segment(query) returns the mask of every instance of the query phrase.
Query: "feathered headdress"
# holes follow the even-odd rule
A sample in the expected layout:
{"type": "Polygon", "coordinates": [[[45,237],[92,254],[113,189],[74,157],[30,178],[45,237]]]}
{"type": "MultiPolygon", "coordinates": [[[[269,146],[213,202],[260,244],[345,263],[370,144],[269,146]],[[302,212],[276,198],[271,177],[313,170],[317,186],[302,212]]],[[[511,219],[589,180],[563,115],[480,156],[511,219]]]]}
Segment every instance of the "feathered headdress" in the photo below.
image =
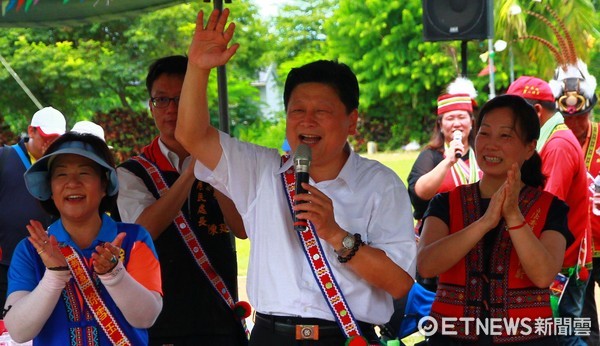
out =
{"type": "Polygon", "coordinates": [[[477,105],[475,99],[477,95],[477,92],[473,84],[469,79],[463,77],[459,77],[447,86],[447,93],[442,95],[438,99],[438,107],[437,114],[440,115],[455,110],[463,110],[473,114],[473,110],[477,105]]]}
{"type": "Polygon", "coordinates": [[[468,94],[474,100],[477,96],[477,92],[472,81],[464,77],[457,77],[453,82],[448,85],[447,90],[447,94],[468,94]]]}
{"type": "Polygon", "coordinates": [[[546,5],[546,8],[559,25],[561,30],[546,18],[540,14],[530,11],[524,11],[528,14],[537,18],[546,24],[553,32],[557,39],[558,47],[554,46],[551,42],[537,36],[529,35],[521,37],[519,39],[533,39],[548,47],[551,52],[554,56],[559,66],[556,68],[554,78],[548,82],[557,103],[558,108],[564,116],[569,116],[583,114],[589,112],[593,108],[597,101],[597,97],[595,91],[597,85],[596,78],[589,74],[586,64],[578,58],[575,49],[572,39],[563,21],[552,8],[546,5]]]}

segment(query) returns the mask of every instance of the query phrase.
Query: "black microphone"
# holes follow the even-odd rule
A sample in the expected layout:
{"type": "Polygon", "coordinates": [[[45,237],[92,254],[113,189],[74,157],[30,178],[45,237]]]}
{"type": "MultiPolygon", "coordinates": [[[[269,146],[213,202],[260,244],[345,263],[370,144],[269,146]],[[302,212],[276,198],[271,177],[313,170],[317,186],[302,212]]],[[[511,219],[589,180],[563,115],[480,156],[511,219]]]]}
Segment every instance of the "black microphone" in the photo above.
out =
{"type": "MultiPolygon", "coordinates": [[[[309,169],[311,161],[311,149],[308,145],[304,144],[300,144],[297,149],[294,155],[293,159],[295,171],[296,184],[295,189],[295,195],[303,194],[308,192],[300,185],[303,183],[309,183],[309,169]]],[[[308,227],[307,220],[297,219],[295,211],[294,216],[294,230],[301,232],[306,231],[308,227]]],[[[300,201],[295,203],[295,205],[305,202],[300,201]]]]}
{"type": "MultiPolygon", "coordinates": [[[[462,131],[458,130],[455,130],[453,133],[453,139],[454,141],[458,141],[462,143],[462,140],[463,136],[462,131]]],[[[455,154],[456,158],[460,158],[462,155],[462,153],[460,149],[456,149],[455,154]]]]}

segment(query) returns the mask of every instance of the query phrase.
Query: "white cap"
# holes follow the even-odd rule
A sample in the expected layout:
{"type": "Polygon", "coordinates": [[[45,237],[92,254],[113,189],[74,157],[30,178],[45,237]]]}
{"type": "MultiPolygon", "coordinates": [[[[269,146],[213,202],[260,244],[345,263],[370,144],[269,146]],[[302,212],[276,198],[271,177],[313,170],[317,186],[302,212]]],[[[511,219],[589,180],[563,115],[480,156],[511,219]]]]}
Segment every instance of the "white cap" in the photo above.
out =
{"type": "Polygon", "coordinates": [[[66,131],[66,121],[64,115],[59,111],[52,107],[46,107],[37,111],[33,116],[30,126],[39,128],[41,130],[41,134],[45,136],[52,135],[63,135],[66,131]]]}
{"type": "Polygon", "coordinates": [[[81,133],[85,133],[94,135],[100,138],[104,141],[106,142],[104,135],[104,131],[102,127],[99,125],[93,122],[89,121],[80,121],[75,124],[71,130],[71,131],[81,133]]]}

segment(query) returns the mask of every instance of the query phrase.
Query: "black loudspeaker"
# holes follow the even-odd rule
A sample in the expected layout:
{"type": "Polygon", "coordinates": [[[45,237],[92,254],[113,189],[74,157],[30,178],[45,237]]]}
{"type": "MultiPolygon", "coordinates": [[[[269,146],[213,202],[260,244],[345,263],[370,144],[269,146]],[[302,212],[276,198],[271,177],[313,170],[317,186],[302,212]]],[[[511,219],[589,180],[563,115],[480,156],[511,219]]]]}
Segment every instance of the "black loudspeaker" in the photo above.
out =
{"type": "Polygon", "coordinates": [[[423,8],[423,36],[425,41],[471,40],[482,40],[488,38],[493,38],[493,0],[423,0],[422,4],[423,8]]]}

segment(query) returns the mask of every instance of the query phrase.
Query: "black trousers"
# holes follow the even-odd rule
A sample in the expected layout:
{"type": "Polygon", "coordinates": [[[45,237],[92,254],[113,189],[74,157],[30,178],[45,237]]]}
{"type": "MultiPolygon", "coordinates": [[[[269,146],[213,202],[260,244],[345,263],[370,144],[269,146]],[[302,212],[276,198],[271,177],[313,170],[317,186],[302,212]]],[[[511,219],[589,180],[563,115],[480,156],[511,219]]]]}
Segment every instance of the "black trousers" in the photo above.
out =
{"type": "MultiPolygon", "coordinates": [[[[340,328],[335,322],[312,318],[305,318],[265,315],[260,313],[256,313],[255,324],[252,329],[249,346],[342,346],[346,343],[347,339],[340,328]],[[319,325],[319,340],[296,340],[296,325],[319,325]]],[[[359,326],[364,337],[368,339],[370,343],[378,343],[379,338],[375,332],[373,325],[366,323],[358,322],[359,326]]]]}
{"type": "Polygon", "coordinates": [[[244,336],[234,335],[195,335],[197,336],[161,338],[153,338],[149,340],[149,346],[187,346],[210,345],[244,346],[248,344],[247,340],[244,336]]]}

